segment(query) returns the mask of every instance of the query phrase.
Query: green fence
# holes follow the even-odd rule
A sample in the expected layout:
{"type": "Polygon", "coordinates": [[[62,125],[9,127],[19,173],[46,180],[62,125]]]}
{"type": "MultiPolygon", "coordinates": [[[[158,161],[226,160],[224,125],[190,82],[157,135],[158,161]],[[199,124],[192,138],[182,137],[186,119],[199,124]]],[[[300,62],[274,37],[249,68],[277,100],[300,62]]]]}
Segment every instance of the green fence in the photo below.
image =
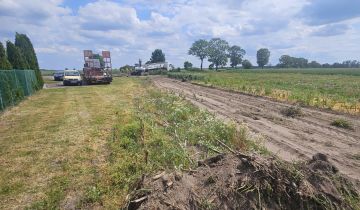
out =
{"type": "Polygon", "coordinates": [[[38,84],[34,70],[0,70],[0,111],[4,110],[6,107],[15,105],[27,96],[32,95],[33,93],[41,88],[38,84]]]}

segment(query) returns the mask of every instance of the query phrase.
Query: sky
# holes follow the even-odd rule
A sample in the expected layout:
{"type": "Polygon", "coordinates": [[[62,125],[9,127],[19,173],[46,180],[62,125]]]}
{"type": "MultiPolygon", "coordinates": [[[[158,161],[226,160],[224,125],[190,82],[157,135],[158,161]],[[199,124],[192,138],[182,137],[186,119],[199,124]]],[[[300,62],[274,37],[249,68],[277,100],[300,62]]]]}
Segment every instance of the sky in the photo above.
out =
{"type": "Polygon", "coordinates": [[[104,50],[110,50],[112,55],[113,67],[118,68],[126,64],[132,65],[141,59],[145,62],[150,59],[151,52],[158,48],[163,50],[166,56],[166,60],[178,67],[182,67],[185,61],[190,61],[196,66],[200,66],[200,61],[195,57],[188,55],[188,50],[193,42],[199,39],[221,38],[227,40],[230,45],[237,45],[246,50],[245,58],[256,64],[256,51],[261,48],[267,48],[271,51],[270,64],[276,65],[280,56],[286,54],[297,57],[303,57],[323,63],[339,62],[350,59],[360,60],[360,0],[178,0],[23,0],[0,0],[0,41],[4,43],[8,40],[14,41],[15,32],[28,34],[35,48],[41,68],[47,69],[82,68],[83,62],[82,51],[88,49],[97,52],[104,50]]]}

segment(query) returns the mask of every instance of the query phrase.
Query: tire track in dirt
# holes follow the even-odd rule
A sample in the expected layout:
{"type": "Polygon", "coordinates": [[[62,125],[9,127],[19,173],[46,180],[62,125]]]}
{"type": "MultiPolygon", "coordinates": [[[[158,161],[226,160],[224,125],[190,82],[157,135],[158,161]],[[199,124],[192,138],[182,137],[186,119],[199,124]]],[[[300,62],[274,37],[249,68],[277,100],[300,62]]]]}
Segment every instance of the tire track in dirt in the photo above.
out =
{"type": "Polygon", "coordinates": [[[342,173],[360,181],[360,117],[337,113],[326,112],[309,108],[301,108],[305,116],[298,118],[292,118],[284,117],[280,111],[291,106],[285,103],[277,102],[267,98],[254,96],[205,87],[162,77],[153,77],[154,84],[158,87],[184,96],[196,105],[215,113],[221,117],[230,119],[238,123],[246,123],[253,132],[263,134],[266,138],[265,146],[271,151],[277,154],[282,158],[288,161],[311,158],[315,153],[320,152],[328,155],[331,160],[339,169],[342,173]],[[354,131],[334,127],[329,124],[334,120],[339,118],[345,119],[353,124],[354,131]]]}

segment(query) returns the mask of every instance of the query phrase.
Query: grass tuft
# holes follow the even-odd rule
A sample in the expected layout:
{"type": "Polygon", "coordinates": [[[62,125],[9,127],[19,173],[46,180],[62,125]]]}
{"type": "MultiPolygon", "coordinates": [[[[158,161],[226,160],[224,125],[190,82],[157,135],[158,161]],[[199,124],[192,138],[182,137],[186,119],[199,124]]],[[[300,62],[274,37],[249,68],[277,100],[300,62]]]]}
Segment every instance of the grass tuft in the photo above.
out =
{"type": "Polygon", "coordinates": [[[303,116],[303,114],[300,107],[295,107],[291,106],[293,107],[289,107],[282,110],[281,111],[282,114],[287,117],[291,117],[294,118],[303,116]]]}
{"type": "Polygon", "coordinates": [[[335,119],[332,123],[331,121],[331,125],[337,127],[347,129],[352,130],[353,128],[350,122],[349,122],[344,119],[335,119]]]}

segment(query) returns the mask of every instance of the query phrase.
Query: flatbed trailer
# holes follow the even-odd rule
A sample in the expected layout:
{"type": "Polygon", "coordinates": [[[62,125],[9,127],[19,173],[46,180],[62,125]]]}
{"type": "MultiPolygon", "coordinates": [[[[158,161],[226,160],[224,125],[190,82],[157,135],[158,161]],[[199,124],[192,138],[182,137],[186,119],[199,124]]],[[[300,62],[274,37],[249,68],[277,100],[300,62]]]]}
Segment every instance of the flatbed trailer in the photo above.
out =
{"type": "Polygon", "coordinates": [[[112,81],[112,69],[110,52],[108,51],[102,51],[102,55],[97,54],[93,54],[91,50],[84,50],[84,62],[83,75],[83,79],[86,84],[110,84],[112,81]]]}

